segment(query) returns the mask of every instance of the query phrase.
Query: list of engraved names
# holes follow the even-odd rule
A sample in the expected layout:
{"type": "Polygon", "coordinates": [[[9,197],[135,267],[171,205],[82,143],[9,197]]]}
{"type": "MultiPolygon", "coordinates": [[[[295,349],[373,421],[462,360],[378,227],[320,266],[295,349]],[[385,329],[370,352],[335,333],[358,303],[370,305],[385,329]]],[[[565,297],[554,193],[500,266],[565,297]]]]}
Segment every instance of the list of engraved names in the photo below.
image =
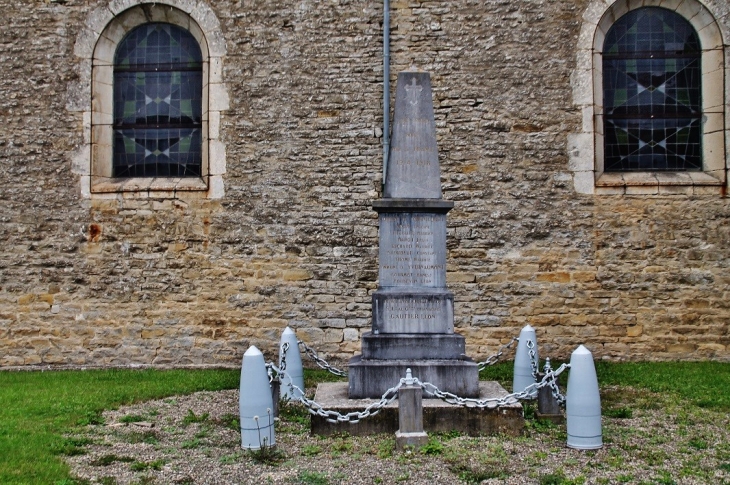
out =
{"type": "Polygon", "coordinates": [[[439,287],[444,285],[445,269],[445,251],[436,249],[445,241],[445,216],[438,214],[386,214],[382,220],[385,227],[381,227],[380,270],[381,286],[414,286],[439,287]]]}

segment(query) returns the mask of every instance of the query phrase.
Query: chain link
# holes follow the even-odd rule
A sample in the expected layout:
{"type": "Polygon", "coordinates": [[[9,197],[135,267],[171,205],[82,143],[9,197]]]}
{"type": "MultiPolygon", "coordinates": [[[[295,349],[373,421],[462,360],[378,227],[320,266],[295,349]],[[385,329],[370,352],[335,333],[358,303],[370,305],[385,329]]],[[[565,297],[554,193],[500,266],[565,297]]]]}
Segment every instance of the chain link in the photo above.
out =
{"type": "Polygon", "coordinates": [[[272,362],[265,363],[270,385],[274,380],[281,380],[281,374],[285,371],[286,367],[286,353],[290,346],[289,342],[285,342],[281,347],[280,351],[281,361],[279,367],[275,366],[272,362]]]}
{"type": "Polygon", "coordinates": [[[535,342],[532,340],[527,340],[526,345],[528,349],[528,353],[530,358],[530,363],[531,365],[533,378],[537,381],[539,372],[537,354],[535,348],[535,342]]]}
{"type": "Polygon", "coordinates": [[[496,364],[502,356],[506,350],[508,350],[515,342],[519,342],[519,338],[514,336],[510,342],[501,346],[496,354],[492,355],[482,362],[478,363],[478,370],[481,371],[487,367],[496,364]]]}
{"type": "Polygon", "coordinates": [[[289,349],[290,345],[289,342],[285,342],[281,347],[280,352],[281,360],[280,358],[280,363],[279,367],[281,371],[285,371],[286,369],[286,354],[289,349]]]}
{"type": "Polygon", "coordinates": [[[316,351],[300,340],[298,340],[298,344],[303,348],[306,354],[316,362],[319,367],[335,375],[342,377],[347,377],[348,373],[333,366],[323,359],[319,357],[316,351]]]}

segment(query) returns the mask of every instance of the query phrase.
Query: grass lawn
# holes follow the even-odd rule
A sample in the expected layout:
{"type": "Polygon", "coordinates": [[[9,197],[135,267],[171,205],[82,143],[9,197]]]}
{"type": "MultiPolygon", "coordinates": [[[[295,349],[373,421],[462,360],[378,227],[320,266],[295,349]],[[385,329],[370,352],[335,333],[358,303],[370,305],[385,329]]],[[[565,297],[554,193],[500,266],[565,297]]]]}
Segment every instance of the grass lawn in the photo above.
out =
{"type": "Polygon", "coordinates": [[[68,468],[61,455],[75,453],[83,443],[76,443],[62,436],[73,428],[99,420],[101,411],[136,402],[178,394],[184,394],[202,390],[230,389],[238,386],[239,372],[223,370],[91,370],[85,371],[23,372],[0,372],[0,484],[71,484],[68,468]]]}
{"type": "MultiPolygon", "coordinates": [[[[92,371],[18,372],[0,372],[0,484],[74,484],[62,457],[83,452],[84,443],[63,437],[75,428],[99,421],[101,411],[137,402],[198,391],[230,389],[238,386],[238,370],[185,370],[169,371],[147,370],[96,370],[92,371]]],[[[670,394],[689,407],[711,408],[720,411],[730,411],[730,364],[707,362],[692,363],[680,362],[654,363],[611,363],[597,362],[600,387],[625,386],[670,394]]],[[[482,373],[481,378],[500,381],[510,388],[512,363],[506,362],[489,368],[482,373]]],[[[324,380],[337,380],[322,371],[307,371],[307,388],[324,380]]],[[[612,400],[618,400],[617,396],[605,395],[604,400],[604,413],[620,413],[621,409],[612,409],[612,400]]]]}

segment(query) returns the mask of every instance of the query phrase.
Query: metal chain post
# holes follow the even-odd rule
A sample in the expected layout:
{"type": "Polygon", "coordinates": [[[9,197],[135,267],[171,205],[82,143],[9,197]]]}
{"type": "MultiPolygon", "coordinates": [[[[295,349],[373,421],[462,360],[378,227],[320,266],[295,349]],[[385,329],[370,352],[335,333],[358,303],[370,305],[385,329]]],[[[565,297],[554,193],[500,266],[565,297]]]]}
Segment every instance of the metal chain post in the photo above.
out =
{"type": "MultiPolygon", "coordinates": [[[[557,374],[555,374],[553,379],[550,380],[549,387],[551,388],[552,394],[560,406],[564,406],[566,400],[565,396],[560,391],[556,378],[557,374]]],[[[547,358],[545,364],[544,368],[544,372],[546,376],[551,374],[552,370],[551,363],[549,358],[547,358]]]]}

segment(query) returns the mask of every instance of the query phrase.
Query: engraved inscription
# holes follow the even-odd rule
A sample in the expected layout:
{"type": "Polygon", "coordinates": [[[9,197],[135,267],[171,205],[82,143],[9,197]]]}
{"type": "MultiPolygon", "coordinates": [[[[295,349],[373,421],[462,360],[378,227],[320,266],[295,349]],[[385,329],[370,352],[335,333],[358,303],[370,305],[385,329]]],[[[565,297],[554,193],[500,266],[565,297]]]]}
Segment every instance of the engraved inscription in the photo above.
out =
{"type": "Polygon", "coordinates": [[[381,285],[390,286],[443,286],[445,279],[445,251],[437,251],[438,247],[445,241],[445,230],[434,230],[443,226],[443,216],[430,214],[412,215],[407,216],[397,215],[383,216],[381,229],[380,266],[380,275],[381,285]]]}
{"type": "Polygon", "coordinates": [[[408,166],[427,167],[432,163],[433,159],[439,157],[436,148],[416,146],[416,147],[406,149],[398,148],[391,149],[391,155],[396,165],[403,166],[408,166]]]}
{"type": "Polygon", "coordinates": [[[437,163],[438,157],[438,150],[436,144],[430,144],[423,136],[424,131],[429,131],[431,124],[431,120],[427,118],[406,118],[398,120],[394,123],[395,127],[398,131],[399,143],[391,148],[391,159],[396,166],[428,167],[432,164],[437,163]]]}
{"type": "Polygon", "coordinates": [[[437,318],[443,306],[440,301],[418,300],[414,299],[410,300],[391,299],[385,301],[385,306],[386,318],[398,320],[403,319],[410,319],[429,320],[437,318]]]}

